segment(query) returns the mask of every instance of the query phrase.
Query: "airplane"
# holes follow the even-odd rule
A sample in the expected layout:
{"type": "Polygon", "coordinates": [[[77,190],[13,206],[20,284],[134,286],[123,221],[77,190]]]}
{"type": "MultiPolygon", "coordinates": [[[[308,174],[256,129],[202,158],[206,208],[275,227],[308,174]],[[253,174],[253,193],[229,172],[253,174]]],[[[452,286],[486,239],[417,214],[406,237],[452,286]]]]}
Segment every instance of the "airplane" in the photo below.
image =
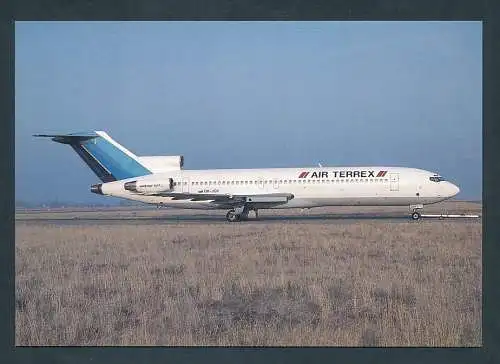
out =
{"type": "Polygon", "coordinates": [[[103,182],[91,186],[90,191],[97,194],[132,200],[163,207],[190,209],[227,209],[226,220],[232,222],[248,220],[249,214],[252,210],[258,219],[258,209],[310,208],[328,206],[408,206],[413,220],[419,220],[424,205],[437,203],[453,197],[459,193],[459,187],[445,179],[439,174],[416,168],[376,166],[358,167],[318,167],[257,169],[234,169],[184,170],[184,156],[137,156],[114,140],[105,131],[93,131],[81,133],[61,134],[37,134],[33,136],[49,138],[55,142],[69,145],[103,182]]]}

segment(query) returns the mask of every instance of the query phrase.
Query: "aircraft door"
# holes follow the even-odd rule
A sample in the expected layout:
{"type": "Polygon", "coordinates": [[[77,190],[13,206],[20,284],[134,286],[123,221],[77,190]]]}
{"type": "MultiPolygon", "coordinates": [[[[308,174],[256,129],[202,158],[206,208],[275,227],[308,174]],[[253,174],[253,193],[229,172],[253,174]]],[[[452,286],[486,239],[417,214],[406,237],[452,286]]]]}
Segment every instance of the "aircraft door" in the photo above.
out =
{"type": "Polygon", "coordinates": [[[188,177],[184,177],[182,178],[181,187],[181,191],[184,193],[189,193],[190,191],[190,182],[188,177]]]}
{"type": "Polygon", "coordinates": [[[262,177],[259,177],[258,182],[259,189],[264,189],[264,181],[262,177]]]}
{"type": "Polygon", "coordinates": [[[394,173],[389,175],[390,183],[390,191],[399,191],[399,175],[398,173],[394,173]]]}
{"type": "Polygon", "coordinates": [[[273,181],[273,187],[274,189],[278,189],[279,187],[279,180],[276,178],[274,178],[273,181]]]}

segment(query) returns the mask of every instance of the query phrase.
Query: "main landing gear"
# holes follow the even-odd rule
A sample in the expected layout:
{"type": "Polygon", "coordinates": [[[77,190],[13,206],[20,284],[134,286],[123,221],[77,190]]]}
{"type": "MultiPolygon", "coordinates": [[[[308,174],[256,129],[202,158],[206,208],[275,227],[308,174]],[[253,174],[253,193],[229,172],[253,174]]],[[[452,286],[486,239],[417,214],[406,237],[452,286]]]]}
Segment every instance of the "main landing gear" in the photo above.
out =
{"type": "Polygon", "coordinates": [[[230,222],[236,222],[248,220],[248,216],[250,211],[252,210],[256,213],[255,214],[256,219],[258,219],[258,210],[256,209],[251,209],[245,206],[243,207],[238,207],[234,209],[228,211],[226,215],[226,219],[230,222]]]}
{"type": "Polygon", "coordinates": [[[421,213],[418,211],[423,209],[423,205],[410,205],[411,216],[412,220],[418,221],[421,217],[421,213]]]}
{"type": "Polygon", "coordinates": [[[240,221],[242,215],[236,214],[235,210],[229,210],[226,215],[226,219],[230,222],[236,222],[240,221]]]}

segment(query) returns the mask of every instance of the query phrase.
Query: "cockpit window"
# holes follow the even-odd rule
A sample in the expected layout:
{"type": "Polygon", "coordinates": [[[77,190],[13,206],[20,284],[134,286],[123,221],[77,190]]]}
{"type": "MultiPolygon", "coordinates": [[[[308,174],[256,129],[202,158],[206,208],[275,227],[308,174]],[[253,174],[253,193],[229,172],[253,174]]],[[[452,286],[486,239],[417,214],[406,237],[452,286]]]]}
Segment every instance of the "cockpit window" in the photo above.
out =
{"type": "Polygon", "coordinates": [[[445,181],[445,179],[443,177],[439,176],[432,176],[434,177],[430,177],[429,179],[434,182],[438,182],[445,181]]]}

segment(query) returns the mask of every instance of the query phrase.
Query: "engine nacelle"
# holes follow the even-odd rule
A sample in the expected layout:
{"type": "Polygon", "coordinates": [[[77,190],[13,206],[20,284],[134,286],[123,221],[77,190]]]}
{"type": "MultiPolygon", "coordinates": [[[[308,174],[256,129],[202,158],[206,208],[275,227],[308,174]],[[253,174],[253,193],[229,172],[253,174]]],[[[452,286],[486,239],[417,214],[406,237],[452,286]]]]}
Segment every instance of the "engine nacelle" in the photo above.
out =
{"type": "Polygon", "coordinates": [[[156,180],[150,179],[139,179],[134,181],[126,182],[124,185],[124,189],[132,192],[145,194],[161,192],[168,191],[172,191],[174,187],[174,183],[172,177],[167,179],[156,180]]]}

